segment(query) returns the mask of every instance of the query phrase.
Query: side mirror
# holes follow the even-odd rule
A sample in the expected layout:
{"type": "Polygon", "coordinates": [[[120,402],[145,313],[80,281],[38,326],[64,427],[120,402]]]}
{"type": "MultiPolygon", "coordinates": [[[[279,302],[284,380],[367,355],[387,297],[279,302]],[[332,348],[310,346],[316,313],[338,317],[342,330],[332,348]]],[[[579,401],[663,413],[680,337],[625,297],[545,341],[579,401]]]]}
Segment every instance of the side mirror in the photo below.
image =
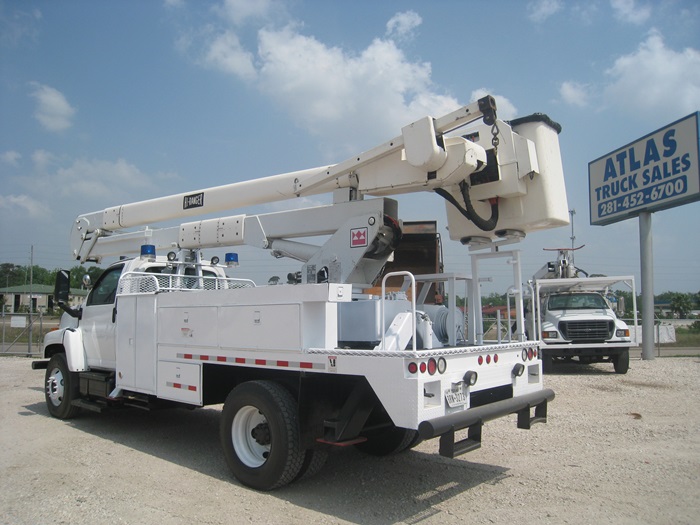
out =
{"type": "Polygon", "coordinates": [[[85,287],[88,288],[91,286],[91,279],[89,274],[85,274],[84,276],[83,274],[82,282],[85,287]]]}
{"type": "Polygon", "coordinates": [[[81,309],[75,310],[69,306],[70,282],[70,272],[66,270],[60,270],[57,272],[54,290],[54,296],[60,308],[62,309],[72,317],[80,319],[81,317],[81,309]]]}
{"type": "Polygon", "coordinates": [[[54,296],[57,302],[66,304],[69,302],[70,284],[70,272],[67,270],[59,270],[56,276],[55,286],[54,291],[54,296]]]}

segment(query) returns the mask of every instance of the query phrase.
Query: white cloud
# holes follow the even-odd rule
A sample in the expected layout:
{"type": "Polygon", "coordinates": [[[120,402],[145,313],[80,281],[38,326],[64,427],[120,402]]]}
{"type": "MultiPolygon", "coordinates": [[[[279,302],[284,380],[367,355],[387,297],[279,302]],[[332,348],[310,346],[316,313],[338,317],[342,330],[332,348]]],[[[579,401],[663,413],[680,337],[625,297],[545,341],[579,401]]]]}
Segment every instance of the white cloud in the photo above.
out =
{"type": "Polygon", "coordinates": [[[574,4],[571,8],[573,14],[577,18],[585,25],[589,25],[593,23],[599,11],[598,5],[593,3],[583,3],[581,4],[574,4]]]}
{"type": "Polygon", "coordinates": [[[184,7],[185,3],[184,0],[164,0],[164,6],[167,8],[180,8],[184,7]]]}
{"type": "Polygon", "coordinates": [[[560,96],[565,103],[579,107],[587,107],[590,99],[589,86],[577,82],[569,81],[564,81],[560,87],[560,96]]]}
{"type": "Polygon", "coordinates": [[[115,161],[96,159],[65,159],[45,150],[37,150],[32,154],[33,168],[32,173],[18,180],[25,192],[38,200],[60,197],[64,206],[66,200],[80,202],[79,209],[84,212],[88,201],[90,207],[104,206],[141,200],[162,193],[162,180],[172,180],[175,175],[166,173],[147,174],[123,158],[115,161]]]}
{"type": "Polygon", "coordinates": [[[72,119],[75,113],[75,109],[70,105],[64,95],[59,91],[52,87],[35,82],[30,82],[34,90],[29,94],[36,99],[37,105],[34,115],[36,118],[45,129],[52,132],[59,132],[72,127],[72,119]]]}
{"type": "MultiPolygon", "coordinates": [[[[12,12],[5,11],[3,3],[0,1],[0,42],[3,46],[14,47],[18,46],[26,40],[33,41],[37,40],[39,33],[39,23],[42,17],[41,11],[37,8],[31,10],[13,9],[12,12]]],[[[26,4],[15,3],[17,6],[26,4]]]]}
{"type": "Polygon", "coordinates": [[[700,50],[687,48],[680,52],[667,48],[660,33],[654,29],[645,41],[641,43],[635,52],[618,58],[612,67],[605,72],[612,80],[605,90],[608,105],[616,106],[635,114],[659,115],[666,114],[670,119],[696,111],[700,104],[700,50]]]}
{"type": "Polygon", "coordinates": [[[250,20],[260,19],[264,19],[268,17],[276,6],[276,2],[272,0],[225,0],[223,6],[215,8],[217,11],[236,25],[240,25],[250,20]]]}
{"type": "Polygon", "coordinates": [[[8,195],[6,196],[0,195],[0,209],[6,210],[13,214],[27,214],[32,218],[39,218],[47,216],[47,208],[44,204],[33,198],[27,195],[8,195]]]}
{"type": "Polygon", "coordinates": [[[76,215],[120,204],[138,201],[162,195],[163,179],[173,180],[173,174],[155,173],[146,173],[124,159],[114,161],[97,159],[71,159],[38,149],[32,156],[35,166],[25,175],[12,177],[12,189],[1,188],[0,199],[0,236],[10,237],[20,231],[26,231],[25,238],[41,238],[43,242],[55,242],[56,238],[63,239],[67,234],[76,215]],[[21,223],[14,223],[21,218],[21,223]]]}
{"type": "Polygon", "coordinates": [[[528,3],[527,6],[528,18],[537,23],[543,22],[548,18],[552,16],[562,9],[563,7],[561,0],[536,0],[528,3]]]}
{"type": "MultiPolygon", "coordinates": [[[[177,42],[182,50],[199,57],[199,64],[218,69],[239,79],[250,83],[292,118],[300,128],[314,136],[327,161],[332,162],[400,134],[401,127],[428,114],[437,117],[452,111],[468,101],[459,101],[448,93],[442,92],[433,84],[431,63],[410,59],[400,46],[422,23],[421,17],[413,11],[400,12],[391,17],[386,26],[386,34],[375,39],[363,49],[355,50],[330,45],[302,32],[302,24],[291,22],[281,27],[271,23],[273,16],[268,3],[255,12],[253,3],[229,1],[213,11],[220,17],[216,22],[191,31],[177,42]],[[245,40],[256,27],[256,39],[254,44],[245,40]],[[244,27],[238,27],[243,21],[254,22],[244,27]],[[259,27],[264,16],[265,26],[259,27]]],[[[508,119],[516,117],[516,109],[510,101],[502,97],[497,97],[500,118],[508,119]]]]}
{"type": "Polygon", "coordinates": [[[57,157],[53,154],[45,150],[35,150],[32,156],[32,161],[36,172],[42,173],[46,172],[49,167],[57,162],[57,157]]]}
{"type": "Polygon", "coordinates": [[[611,0],[611,6],[617,19],[625,23],[630,23],[636,25],[641,25],[649,19],[651,15],[651,7],[648,5],[638,5],[636,0],[611,0]]]}
{"type": "Polygon", "coordinates": [[[157,188],[150,176],[144,173],[134,165],[123,159],[115,161],[109,161],[94,159],[76,159],[69,166],[60,168],[47,176],[52,187],[60,188],[59,192],[63,195],[69,195],[102,201],[108,201],[116,204],[141,199],[135,196],[140,193],[154,193],[157,188]]]}
{"type": "MultiPolygon", "coordinates": [[[[459,106],[455,98],[435,92],[432,85],[430,63],[410,62],[392,40],[376,39],[357,55],[336,47],[329,47],[314,38],[300,34],[289,27],[280,30],[261,30],[259,34],[259,87],[279,104],[287,109],[301,126],[321,139],[325,148],[335,149],[333,145],[349,136],[362,137],[364,147],[378,140],[385,140],[399,134],[402,126],[427,114],[438,116],[459,106]]],[[[358,144],[346,144],[350,154],[358,144]]]]}
{"type": "Polygon", "coordinates": [[[250,80],[256,78],[256,72],[253,62],[253,55],[244,49],[235,33],[228,31],[214,38],[210,45],[205,57],[205,62],[210,65],[225,72],[233,74],[245,80],[250,80]]]}
{"type": "Polygon", "coordinates": [[[402,40],[410,39],[413,35],[413,31],[422,24],[422,19],[418,14],[413,11],[407,11],[405,12],[397,13],[386,23],[386,33],[387,37],[402,40]]]}
{"type": "Polygon", "coordinates": [[[16,151],[10,150],[3,152],[0,156],[0,160],[5,163],[12,166],[17,167],[21,158],[21,154],[16,151]]]}

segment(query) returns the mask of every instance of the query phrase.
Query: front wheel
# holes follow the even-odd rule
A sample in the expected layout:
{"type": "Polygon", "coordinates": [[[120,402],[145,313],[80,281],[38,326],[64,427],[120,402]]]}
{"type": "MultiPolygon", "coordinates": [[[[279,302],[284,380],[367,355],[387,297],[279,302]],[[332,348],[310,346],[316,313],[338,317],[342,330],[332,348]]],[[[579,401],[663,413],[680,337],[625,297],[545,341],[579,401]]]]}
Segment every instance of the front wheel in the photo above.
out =
{"type": "Polygon", "coordinates": [[[271,490],[289,483],[297,477],[304,463],[306,452],[300,448],[299,426],[296,401],[282,385],[271,381],[251,381],[240,385],[228,395],[223,408],[220,432],[221,441],[227,463],[235,477],[244,484],[257,490],[271,490]]]}
{"type": "Polygon", "coordinates": [[[79,381],[78,374],[69,370],[65,354],[61,353],[52,356],[47,367],[45,377],[45,397],[48,410],[51,415],[59,419],[69,419],[75,417],[80,410],[79,407],[72,405],[72,402],[79,397],[79,381]]]}
{"type": "Polygon", "coordinates": [[[613,357],[613,361],[614,369],[617,374],[626,374],[629,368],[629,349],[625,349],[620,352],[620,354],[613,357]]]}

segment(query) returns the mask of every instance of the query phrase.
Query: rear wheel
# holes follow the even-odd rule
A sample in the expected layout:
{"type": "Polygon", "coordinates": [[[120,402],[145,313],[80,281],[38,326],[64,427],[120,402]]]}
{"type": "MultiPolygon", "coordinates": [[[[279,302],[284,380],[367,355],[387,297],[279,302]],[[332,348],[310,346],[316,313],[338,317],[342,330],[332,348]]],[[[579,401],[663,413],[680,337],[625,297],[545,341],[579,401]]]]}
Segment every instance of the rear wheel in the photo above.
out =
{"type": "Polygon", "coordinates": [[[294,481],[307,479],[317,474],[325,464],[328,458],[329,453],[325,450],[317,449],[308,449],[305,453],[304,461],[301,468],[294,481]]]}
{"type": "Polygon", "coordinates": [[[227,463],[235,477],[244,484],[257,490],[271,490],[289,483],[297,477],[304,463],[306,451],[300,449],[299,439],[299,426],[296,401],[282,385],[271,381],[251,381],[238,386],[228,396],[223,407],[220,435],[222,445],[227,463]]]}
{"type": "Polygon", "coordinates": [[[629,368],[629,349],[623,349],[617,356],[613,356],[613,361],[614,369],[617,374],[626,374],[629,368]]]}
{"type": "Polygon", "coordinates": [[[69,370],[65,354],[61,353],[52,356],[47,367],[45,377],[45,397],[48,410],[51,415],[59,419],[69,419],[74,417],[79,413],[80,408],[72,405],[72,402],[79,397],[79,381],[78,374],[69,370]]]}

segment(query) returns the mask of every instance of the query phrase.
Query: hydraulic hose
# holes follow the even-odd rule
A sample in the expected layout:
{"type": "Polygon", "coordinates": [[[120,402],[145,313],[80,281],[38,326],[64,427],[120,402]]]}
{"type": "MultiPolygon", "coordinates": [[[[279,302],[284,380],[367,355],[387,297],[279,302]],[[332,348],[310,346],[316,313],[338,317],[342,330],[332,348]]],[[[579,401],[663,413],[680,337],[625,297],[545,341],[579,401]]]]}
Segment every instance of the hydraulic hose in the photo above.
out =
{"type": "Polygon", "coordinates": [[[443,188],[436,188],[434,191],[456,207],[459,212],[466,218],[472,222],[480,229],[484,231],[493,231],[496,227],[499,217],[498,198],[490,199],[491,211],[491,218],[485,219],[478,214],[472,205],[469,193],[469,187],[466,181],[462,181],[459,186],[465,206],[462,206],[453,195],[443,188]]]}

